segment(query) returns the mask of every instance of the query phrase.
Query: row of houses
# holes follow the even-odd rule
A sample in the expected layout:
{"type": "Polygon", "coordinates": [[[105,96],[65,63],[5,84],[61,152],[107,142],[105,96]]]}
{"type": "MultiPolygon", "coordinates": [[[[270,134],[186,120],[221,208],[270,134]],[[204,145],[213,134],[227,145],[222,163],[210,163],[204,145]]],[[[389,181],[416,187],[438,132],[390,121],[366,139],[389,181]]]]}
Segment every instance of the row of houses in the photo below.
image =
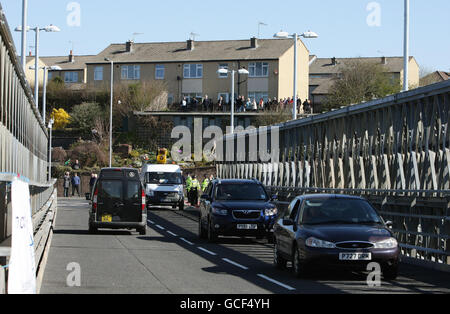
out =
{"type": "MultiPolygon", "coordinates": [[[[127,42],[120,44],[112,44],[97,55],[74,55],[71,51],[68,56],[40,57],[40,66],[59,66],[59,71],[49,71],[48,80],[59,77],[69,86],[75,90],[87,88],[108,89],[111,82],[111,61],[114,61],[114,84],[137,82],[163,82],[167,90],[168,104],[179,103],[185,96],[188,100],[194,97],[202,98],[208,95],[210,99],[217,99],[221,96],[228,102],[231,96],[231,75],[217,73],[221,68],[238,70],[244,68],[249,71],[249,75],[236,75],[235,84],[235,97],[242,95],[247,98],[280,99],[293,98],[294,44],[292,39],[260,39],[252,38],[248,40],[202,41],[142,43],[127,42]]],[[[403,82],[403,57],[351,58],[319,58],[311,54],[303,42],[298,40],[298,96],[301,100],[310,99],[315,106],[323,103],[335,78],[339,77],[340,69],[348,63],[358,59],[381,64],[389,74],[403,82]]],[[[419,67],[415,58],[411,57],[409,61],[410,65],[409,80],[410,86],[419,86],[419,67]]],[[[32,55],[27,58],[27,76],[31,85],[34,85],[34,70],[28,69],[36,61],[32,55]]],[[[39,73],[40,85],[43,81],[43,73],[39,73]]]]}

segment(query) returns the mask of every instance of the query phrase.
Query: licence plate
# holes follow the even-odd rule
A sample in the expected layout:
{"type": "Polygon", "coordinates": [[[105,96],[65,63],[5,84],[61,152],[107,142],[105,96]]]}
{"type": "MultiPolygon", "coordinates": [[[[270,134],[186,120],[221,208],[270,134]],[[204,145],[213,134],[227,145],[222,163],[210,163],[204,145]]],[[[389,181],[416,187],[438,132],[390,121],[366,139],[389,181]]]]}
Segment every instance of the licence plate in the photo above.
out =
{"type": "Polygon", "coordinates": [[[103,215],[102,218],[102,222],[112,222],[112,215],[103,215]]]}
{"type": "Polygon", "coordinates": [[[372,260],[372,257],[371,253],[340,253],[339,258],[340,260],[347,261],[368,261],[372,260]]]}
{"type": "Polygon", "coordinates": [[[258,229],[258,225],[254,224],[238,224],[237,227],[238,230],[256,230],[258,229]]]}

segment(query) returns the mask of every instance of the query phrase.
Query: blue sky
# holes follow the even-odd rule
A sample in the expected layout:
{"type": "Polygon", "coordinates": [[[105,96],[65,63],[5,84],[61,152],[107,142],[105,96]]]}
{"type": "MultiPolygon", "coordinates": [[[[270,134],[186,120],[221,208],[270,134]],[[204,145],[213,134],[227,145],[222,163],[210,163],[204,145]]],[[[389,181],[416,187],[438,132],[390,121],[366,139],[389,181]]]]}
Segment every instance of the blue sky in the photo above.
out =
{"type": "MultiPolygon", "coordinates": [[[[269,25],[261,27],[261,38],[271,38],[275,32],[282,30],[301,33],[310,29],[319,34],[320,38],[304,40],[311,53],[323,57],[334,57],[403,56],[403,0],[347,0],[343,1],[329,0],[312,1],[298,0],[230,0],[226,1],[208,0],[171,0],[159,1],[137,0],[76,0],[28,0],[29,4],[29,26],[55,24],[61,28],[61,33],[46,33],[41,36],[41,55],[67,55],[73,45],[75,54],[97,54],[111,43],[121,43],[133,37],[132,33],[144,33],[134,37],[137,42],[183,41],[189,38],[189,33],[194,32],[198,34],[197,40],[219,40],[246,39],[258,34],[258,20],[269,25]],[[68,10],[68,5],[72,2],[78,3],[80,10],[80,25],[76,26],[77,19],[67,19],[74,16],[76,9],[68,10]],[[369,3],[375,3],[368,8],[369,3]]],[[[450,26],[448,22],[448,12],[450,12],[450,0],[411,0],[411,55],[415,56],[421,66],[427,70],[441,70],[450,71],[450,26]]],[[[21,0],[2,0],[1,2],[11,28],[21,24],[21,0]]],[[[18,52],[20,49],[20,33],[15,33],[14,38],[18,52]]],[[[33,33],[29,33],[27,47],[34,45],[33,33]]]]}

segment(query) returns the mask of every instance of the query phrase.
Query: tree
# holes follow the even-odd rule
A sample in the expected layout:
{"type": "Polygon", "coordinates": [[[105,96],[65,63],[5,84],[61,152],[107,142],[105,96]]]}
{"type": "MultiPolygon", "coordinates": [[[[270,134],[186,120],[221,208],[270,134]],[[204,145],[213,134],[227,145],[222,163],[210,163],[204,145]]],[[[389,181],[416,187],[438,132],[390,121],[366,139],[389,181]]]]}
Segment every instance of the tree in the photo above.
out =
{"type": "Polygon", "coordinates": [[[383,97],[400,92],[402,88],[399,78],[394,78],[388,73],[386,73],[381,65],[364,61],[354,61],[342,66],[340,76],[336,78],[330,89],[330,94],[326,102],[324,107],[329,110],[352,104],[355,104],[383,97]]]}
{"type": "Polygon", "coordinates": [[[71,113],[71,123],[74,127],[79,129],[85,134],[90,134],[93,128],[95,128],[97,123],[98,123],[98,119],[105,119],[106,115],[104,111],[101,106],[96,103],[83,103],[74,107],[71,113]]]}
{"type": "Polygon", "coordinates": [[[53,109],[52,114],[51,112],[51,117],[54,121],[53,127],[58,130],[63,129],[70,123],[70,116],[64,109],[60,108],[61,109],[53,109]]]}

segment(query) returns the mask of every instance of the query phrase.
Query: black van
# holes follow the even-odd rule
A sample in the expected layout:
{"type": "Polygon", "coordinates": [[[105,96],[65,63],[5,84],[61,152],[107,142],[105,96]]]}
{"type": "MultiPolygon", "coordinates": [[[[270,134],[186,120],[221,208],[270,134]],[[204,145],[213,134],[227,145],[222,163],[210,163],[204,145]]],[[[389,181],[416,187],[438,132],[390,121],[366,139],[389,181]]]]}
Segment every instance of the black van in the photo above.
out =
{"type": "Polygon", "coordinates": [[[142,235],[146,234],[147,215],[145,191],[140,180],[138,170],[129,168],[106,168],[101,170],[93,189],[92,202],[89,218],[89,233],[95,233],[99,228],[116,229],[135,229],[142,235]]]}

